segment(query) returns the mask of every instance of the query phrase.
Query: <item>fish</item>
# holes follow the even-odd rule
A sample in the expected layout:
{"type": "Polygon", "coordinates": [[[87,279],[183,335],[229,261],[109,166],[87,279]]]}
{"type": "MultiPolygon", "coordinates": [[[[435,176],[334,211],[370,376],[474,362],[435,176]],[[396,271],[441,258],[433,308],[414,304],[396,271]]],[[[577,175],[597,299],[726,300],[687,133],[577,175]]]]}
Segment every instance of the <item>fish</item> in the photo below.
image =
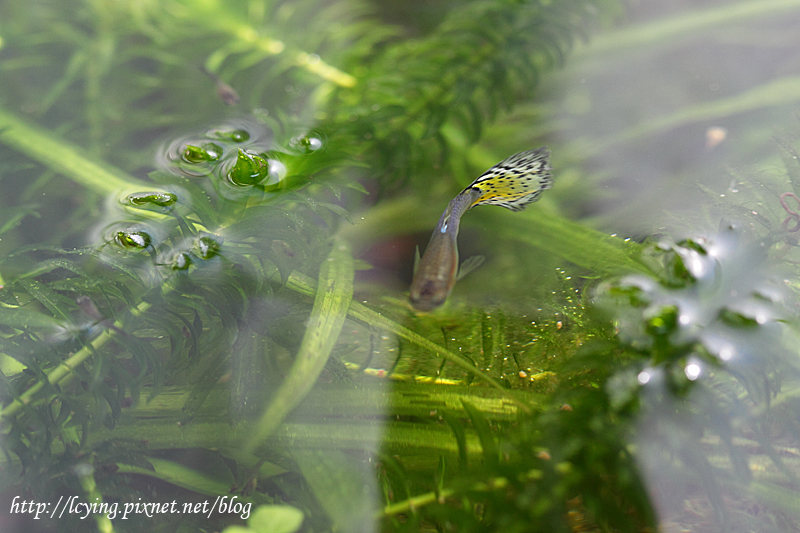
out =
{"type": "Polygon", "coordinates": [[[116,326],[113,319],[104,317],[90,297],[86,296],[79,296],[76,300],[78,307],[85,315],[93,320],[93,322],[86,324],[86,329],[90,334],[105,328],[113,330],[124,337],[128,337],[128,334],[116,326]]]}
{"type": "Polygon", "coordinates": [[[549,161],[550,153],[546,146],[537,149],[520,152],[501,161],[483,173],[462,191],[450,202],[440,218],[422,257],[417,252],[414,275],[410,288],[410,303],[418,311],[428,312],[440,307],[448,298],[457,280],[476,268],[484,261],[480,255],[468,259],[459,267],[457,238],[461,217],[471,208],[481,205],[498,205],[513,211],[520,211],[539,198],[542,191],[552,187],[552,168],[549,161]]]}
{"type": "Polygon", "coordinates": [[[238,104],[240,100],[238,93],[229,85],[221,80],[221,79],[206,68],[205,66],[201,65],[200,70],[210,77],[215,84],[217,95],[226,105],[232,106],[238,104]]]}

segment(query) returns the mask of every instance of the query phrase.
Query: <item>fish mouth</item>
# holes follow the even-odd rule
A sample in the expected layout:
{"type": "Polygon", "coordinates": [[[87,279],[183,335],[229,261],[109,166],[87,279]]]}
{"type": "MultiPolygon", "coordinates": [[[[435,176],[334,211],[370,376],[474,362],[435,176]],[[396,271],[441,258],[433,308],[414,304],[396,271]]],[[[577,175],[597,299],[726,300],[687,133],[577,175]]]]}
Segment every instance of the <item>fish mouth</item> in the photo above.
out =
{"type": "Polygon", "coordinates": [[[427,280],[419,287],[413,285],[410,294],[410,302],[415,309],[419,311],[430,311],[439,307],[447,300],[449,290],[440,283],[435,280],[427,280]]]}
{"type": "Polygon", "coordinates": [[[416,310],[425,312],[434,310],[439,307],[445,302],[446,298],[433,298],[425,296],[420,296],[415,298],[412,294],[409,300],[412,305],[416,310]]]}

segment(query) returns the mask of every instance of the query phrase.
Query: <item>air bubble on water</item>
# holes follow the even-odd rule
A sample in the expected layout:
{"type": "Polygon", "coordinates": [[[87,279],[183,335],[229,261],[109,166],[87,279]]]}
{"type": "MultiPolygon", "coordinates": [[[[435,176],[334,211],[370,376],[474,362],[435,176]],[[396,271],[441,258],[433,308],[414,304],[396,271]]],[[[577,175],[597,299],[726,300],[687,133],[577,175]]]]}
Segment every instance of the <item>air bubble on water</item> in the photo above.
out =
{"type": "Polygon", "coordinates": [[[223,151],[222,147],[215,143],[211,142],[205,142],[207,143],[202,143],[197,146],[190,144],[186,144],[181,154],[181,159],[185,162],[191,164],[197,164],[205,162],[217,161],[223,155],[223,151]]]}
{"type": "Polygon", "coordinates": [[[267,159],[268,168],[266,185],[272,185],[278,183],[286,177],[287,173],[287,167],[280,161],[276,159],[267,159]]]}
{"type": "Polygon", "coordinates": [[[184,270],[188,269],[191,265],[191,255],[186,252],[177,252],[173,257],[171,263],[171,268],[174,270],[184,270]]]}
{"type": "Polygon", "coordinates": [[[149,234],[146,232],[138,230],[131,230],[129,231],[117,231],[114,235],[114,241],[119,245],[125,248],[140,249],[146,248],[150,245],[152,240],[149,234]]]}
{"type": "Polygon", "coordinates": [[[143,207],[150,206],[167,207],[172,205],[177,201],[177,197],[175,194],[167,192],[144,192],[142,193],[132,193],[127,196],[125,203],[135,207],[143,207]]]}
{"type": "Polygon", "coordinates": [[[695,363],[690,363],[686,365],[684,370],[686,377],[691,381],[698,379],[700,375],[702,370],[699,364],[695,363]]]}
{"type": "Polygon", "coordinates": [[[205,260],[209,260],[219,254],[220,248],[220,244],[212,236],[203,236],[196,239],[194,247],[194,250],[197,256],[205,260]]]}
{"type": "Polygon", "coordinates": [[[296,138],[292,140],[292,146],[302,152],[307,154],[315,152],[321,149],[324,145],[323,139],[316,135],[304,135],[296,138]]]}
{"type": "Polygon", "coordinates": [[[727,345],[720,349],[719,354],[720,359],[724,361],[730,361],[734,354],[734,349],[731,345],[727,345]]]}

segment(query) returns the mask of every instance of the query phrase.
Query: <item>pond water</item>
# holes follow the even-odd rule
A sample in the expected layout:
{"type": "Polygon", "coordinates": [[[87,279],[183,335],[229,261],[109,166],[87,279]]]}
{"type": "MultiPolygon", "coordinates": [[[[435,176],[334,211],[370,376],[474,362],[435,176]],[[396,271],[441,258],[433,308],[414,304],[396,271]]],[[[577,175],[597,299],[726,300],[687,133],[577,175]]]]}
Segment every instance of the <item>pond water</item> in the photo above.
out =
{"type": "Polygon", "coordinates": [[[670,2],[645,1],[623,7],[612,1],[392,5],[349,1],[11,2],[0,5],[0,445],[0,528],[4,531],[578,531],[779,531],[800,530],[797,496],[798,456],[797,229],[800,219],[797,103],[800,2],[789,0],[670,2]],[[443,306],[422,314],[407,302],[416,246],[423,249],[448,202],[498,160],[545,145],[552,155],[553,187],[521,212],[484,204],[464,214],[458,241],[460,260],[483,255],[484,263],[459,281],[443,306]]]}

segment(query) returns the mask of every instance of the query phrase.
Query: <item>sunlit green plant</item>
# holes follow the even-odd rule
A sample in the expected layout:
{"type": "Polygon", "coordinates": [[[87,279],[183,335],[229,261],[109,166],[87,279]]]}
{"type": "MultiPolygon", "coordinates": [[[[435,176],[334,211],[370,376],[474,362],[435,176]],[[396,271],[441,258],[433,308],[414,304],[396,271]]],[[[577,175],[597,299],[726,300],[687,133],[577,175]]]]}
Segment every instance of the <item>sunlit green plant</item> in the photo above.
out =
{"type": "MultiPolygon", "coordinates": [[[[642,255],[642,247],[561,217],[548,207],[527,216],[484,215],[482,226],[493,241],[514,243],[519,276],[570,260],[575,265],[540,287],[541,302],[525,294],[513,306],[462,299],[436,316],[413,316],[395,292],[382,299],[354,284],[354,269],[370,266],[352,257],[371,240],[429,228],[442,208],[436,201],[472,180],[468,147],[482,138],[486,126],[531,97],[538,80],[567,57],[575,39],[618,8],[615,1],[470,1],[413,31],[385,23],[367,3],[184,1],[36,4],[36,12],[11,1],[0,8],[3,91],[0,95],[0,180],[11,191],[3,198],[0,315],[3,487],[54,501],[65,492],[119,502],[176,498],[191,502],[231,494],[251,504],[269,504],[247,524],[252,531],[284,516],[286,531],[358,530],[378,523],[387,530],[566,531],[587,524],[633,532],[655,523],[628,440],[637,411],[639,384],[615,394],[608,385],[642,370],[645,361],[681,363],[687,354],[661,298],[692,288],[675,261],[665,266],[642,255]],[[655,307],[638,343],[587,311],[578,275],[602,276],[632,272],[648,276],[655,307]],[[241,97],[239,111],[226,109],[200,66],[234,86],[241,97]],[[166,137],[153,171],[153,140],[166,137]],[[51,205],[76,206],[49,214],[51,205]],[[678,279],[679,290],[658,281],[678,279]],[[412,194],[395,197],[406,184],[412,194]]],[[[223,528],[245,518],[170,515],[96,526],[123,529],[223,528]]],[[[641,318],[642,307],[622,305],[615,316],[641,318]]],[[[494,283],[516,288],[497,270],[489,270],[494,283]]],[[[73,530],[82,524],[72,516],[57,526],[73,530]]]]}

